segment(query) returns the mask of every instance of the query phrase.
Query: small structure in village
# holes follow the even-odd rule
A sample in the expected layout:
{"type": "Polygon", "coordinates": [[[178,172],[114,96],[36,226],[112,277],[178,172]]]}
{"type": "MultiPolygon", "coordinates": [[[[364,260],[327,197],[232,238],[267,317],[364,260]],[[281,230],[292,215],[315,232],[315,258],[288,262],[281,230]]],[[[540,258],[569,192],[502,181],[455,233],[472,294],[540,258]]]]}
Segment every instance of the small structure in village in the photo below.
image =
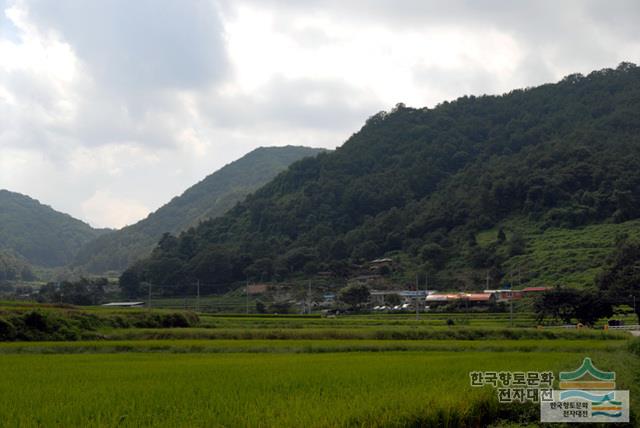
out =
{"type": "Polygon", "coordinates": [[[122,308],[139,307],[143,307],[145,304],[145,302],[141,302],[137,301],[138,302],[112,302],[103,304],[100,306],[107,307],[117,307],[122,308]]]}

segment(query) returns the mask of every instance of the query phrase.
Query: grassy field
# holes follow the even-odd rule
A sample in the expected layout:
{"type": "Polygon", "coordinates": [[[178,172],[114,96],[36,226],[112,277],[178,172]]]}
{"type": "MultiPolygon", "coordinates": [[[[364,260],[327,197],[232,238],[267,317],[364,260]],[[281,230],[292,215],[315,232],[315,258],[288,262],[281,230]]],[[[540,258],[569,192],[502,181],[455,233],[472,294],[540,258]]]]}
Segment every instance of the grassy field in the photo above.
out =
{"type": "MultiPolygon", "coordinates": [[[[302,353],[218,354],[148,354],[140,353],[76,355],[0,355],[0,365],[5,368],[0,393],[4,398],[0,404],[0,413],[4,422],[12,426],[248,426],[373,426],[483,426],[501,418],[536,411],[529,406],[499,407],[490,389],[474,389],[469,386],[468,372],[475,370],[556,370],[578,367],[582,358],[582,352],[507,352],[496,354],[489,352],[409,352],[302,353]]],[[[589,353],[602,367],[614,363],[627,387],[631,386],[627,367],[637,363],[625,355],[613,352],[593,351],[589,353]]]]}
{"type": "MultiPolygon", "coordinates": [[[[54,341],[0,341],[0,426],[111,427],[183,427],[237,426],[262,427],[323,427],[346,426],[389,427],[430,426],[534,426],[539,417],[537,404],[499,405],[494,389],[469,386],[469,371],[557,371],[575,369],[587,355],[600,368],[617,372],[618,389],[631,389],[632,397],[640,393],[640,342],[624,332],[553,327],[535,328],[531,313],[517,314],[511,329],[508,314],[422,314],[420,321],[409,315],[375,315],[323,318],[316,316],[264,316],[183,314],[190,324],[180,327],[158,325],[177,317],[172,311],[120,310],[99,308],[43,307],[16,304],[0,307],[0,316],[28,327],[27,316],[34,310],[44,314],[43,338],[55,327],[82,329],[73,341],[62,340],[54,333],[54,341]]],[[[25,337],[40,337],[34,333],[25,337]]]]}
{"type": "Polygon", "coordinates": [[[146,352],[191,353],[303,353],[358,352],[411,351],[435,351],[458,352],[475,351],[498,352],[579,352],[586,353],[590,351],[625,352],[628,347],[628,340],[572,339],[538,340],[533,339],[513,340],[379,340],[340,340],[324,339],[318,340],[280,339],[262,340],[258,339],[246,340],[165,339],[143,340],[125,340],[61,342],[16,342],[0,343],[0,354],[55,354],[146,352]]]}

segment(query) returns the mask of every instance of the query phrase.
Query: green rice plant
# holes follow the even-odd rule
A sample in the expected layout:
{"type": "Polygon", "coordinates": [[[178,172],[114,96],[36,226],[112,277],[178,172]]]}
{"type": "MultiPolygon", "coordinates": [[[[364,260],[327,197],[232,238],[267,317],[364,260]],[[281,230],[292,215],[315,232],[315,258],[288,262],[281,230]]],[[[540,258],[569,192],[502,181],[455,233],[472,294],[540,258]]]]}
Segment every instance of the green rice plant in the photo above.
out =
{"type": "Polygon", "coordinates": [[[434,327],[428,326],[411,328],[407,327],[352,327],[332,328],[328,325],[326,328],[316,327],[294,329],[282,328],[196,328],[174,329],[127,329],[103,331],[102,339],[116,340],[196,339],[279,340],[322,340],[346,339],[361,340],[371,339],[380,340],[479,340],[502,339],[514,340],[537,339],[561,339],[572,340],[587,339],[610,340],[624,340],[630,337],[628,333],[610,330],[568,329],[524,329],[465,327],[434,327]]]}
{"type": "Polygon", "coordinates": [[[500,417],[501,407],[497,404],[494,391],[488,388],[470,388],[468,372],[475,370],[559,370],[578,366],[584,354],[560,352],[500,353],[470,351],[466,352],[402,352],[301,354],[174,354],[0,355],[3,380],[0,384],[0,415],[7,426],[169,426],[329,427],[340,426],[485,426],[500,417]]]}
{"type": "Polygon", "coordinates": [[[578,340],[555,339],[551,340],[537,339],[515,340],[480,340],[476,341],[462,340],[326,340],[211,340],[193,339],[171,340],[159,340],[78,341],[74,342],[13,342],[0,344],[0,354],[51,354],[148,352],[185,353],[317,353],[340,352],[432,351],[460,352],[475,351],[498,352],[588,352],[594,350],[605,352],[622,352],[628,349],[634,351],[628,341],[578,340]]]}

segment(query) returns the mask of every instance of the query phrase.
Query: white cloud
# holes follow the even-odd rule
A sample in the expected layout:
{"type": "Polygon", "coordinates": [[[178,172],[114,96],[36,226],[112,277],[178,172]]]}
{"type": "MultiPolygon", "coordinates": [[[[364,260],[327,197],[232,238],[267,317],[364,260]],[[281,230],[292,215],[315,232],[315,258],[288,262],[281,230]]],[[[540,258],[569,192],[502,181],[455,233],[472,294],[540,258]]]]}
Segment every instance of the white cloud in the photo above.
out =
{"type": "Polygon", "coordinates": [[[114,227],[119,228],[133,223],[146,216],[149,211],[149,208],[135,200],[117,197],[106,191],[97,190],[90,198],[83,202],[81,206],[85,217],[92,218],[96,227],[114,227]]]}
{"type": "Polygon", "coordinates": [[[137,92],[153,89],[178,88],[198,88],[224,77],[226,72],[226,52],[222,36],[222,26],[215,3],[210,1],[154,0],[111,0],[107,2],[100,0],[55,0],[25,0],[23,4],[35,24],[47,30],[59,34],[72,45],[79,58],[89,66],[94,77],[114,90],[137,92]]]}
{"type": "Polygon", "coordinates": [[[567,74],[614,66],[622,60],[638,62],[640,56],[639,3],[629,0],[605,3],[595,0],[507,2],[495,0],[468,1],[390,0],[309,0],[304,2],[285,0],[141,0],[133,2],[126,0],[0,0],[0,187],[25,193],[95,225],[121,226],[142,217],[211,172],[258,146],[297,144],[335,148],[362,125],[367,117],[400,101],[413,106],[431,105],[466,94],[496,93],[555,80],[567,74]]]}

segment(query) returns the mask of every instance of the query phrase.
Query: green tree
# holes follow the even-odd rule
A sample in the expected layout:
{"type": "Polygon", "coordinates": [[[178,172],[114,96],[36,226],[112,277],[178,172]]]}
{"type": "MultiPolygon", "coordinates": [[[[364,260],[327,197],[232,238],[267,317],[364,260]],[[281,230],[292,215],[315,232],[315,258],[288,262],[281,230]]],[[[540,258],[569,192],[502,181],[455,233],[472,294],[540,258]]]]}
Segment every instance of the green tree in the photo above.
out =
{"type": "Polygon", "coordinates": [[[513,233],[509,241],[509,254],[511,257],[524,254],[526,247],[526,243],[524,239],[521,235],[517,233],[513,233]]]}
{"type": "Polygon", "coordinates": [[[119,278],[119,284],[120,288],[124,294],[128,298],[133,298],[141,296],[145,292],[141,288],[141,284],[143,280],[143,277],[141,269],[141,264],[137,264],[129,268],[122,273],[119,278]]]}
{"type": "MultiPolygon", "coordinates": [[[[636,242],[630,242],[623,239],[618,244],[612,255],[608,259],[606,268],[599,275],[596,280],[598,286],[613,303],[618,304],[627,304],[632,305],[635,300],[640,301],[640,243],[636,242]]],[[[636,304],[634,309],[639,322],[640,322],[640,304],[636,304]]]]}
{"type": "Polygon", "coordinates": [[[537,298],[534,304],[534,309],[536,316],[538,322],[543,322],[545,318],[549,317],[555,320],[560,320],[567,324],[571,322],[575,315],[575,308],[578,304],[580,297],[579,291],[572,288],[562,288],[558,287],[551,290],[547,291],[537,298]]]}
{"type": "Polygon", "coordinates": [[[605,294],[591,290],[583,290],[575,308],[575,318],[581,323],[585,325],[592,326],[601,318],[607,318],[613,316],[613,307],[605,294]]]}
{"type": "Polygon", "coordinates": [[[391,294],[385,297],[385,303],[394,306],[400,305],[402,303],[402,299],[400,295],[396,294],[391,294]]]}
{"type": "Polygon", "coordinates": [[[354,284],[341,289],[338,293],[338,300],[343,303],[349,306],[351,309],[356,310],[360,309],[362,306],[368,302],[370,296],[370,292],[369,288],[365,285],[361,284],[354,284]]]}
{"type": "Polygon", "coordinates": [[[337,239],[333,244],[330,251],[331,259],[336,260],[343,260],[347,258],[349,254],[348,252],[348,248],[346,244],[343,239],[337,239]]]}
{"type": "Polygon", "coordinates": [[[556,288],[546,292],[538,298],[534,304],[534,309],[536,313],[538,322],[542,322],[547,317],[561,320],[565,323],[571,323],[574,318],[582,324],[593,326],[600,318],[609,317],[613,314],[613,309],[611,304],[602,293],[592,290],[579,290],[571,288],[556,288]]]}
{"type": "Polygon", "coordinates": [[[39,289],[38,296],[38,301],[45,302],[56,303],[61,302],[79,305],[95,305],[103,301],[105,292],[105,288],[108,284],[107,278],[99,278],[93,279],[81,278],[76,281],[64,281],[58,284],[49,283],[39,289]]]}
{"type": "Polygon", "coordinates": [[[427,243],[422,247],[420,251],[420,255],[423,261],[431,264],[435,269],[439,269],[443,267],[446,261],[446,257],[444,249],[439,244],[435,243],[427,243]]]}
{"type": "Polygon", "coordinates": [[[357,261],[362,262],[370,260],[374,258],[378,255],[379,247],[371,240],[362,243],[355,247],[352,253],[352,258],[357,261]]]}

